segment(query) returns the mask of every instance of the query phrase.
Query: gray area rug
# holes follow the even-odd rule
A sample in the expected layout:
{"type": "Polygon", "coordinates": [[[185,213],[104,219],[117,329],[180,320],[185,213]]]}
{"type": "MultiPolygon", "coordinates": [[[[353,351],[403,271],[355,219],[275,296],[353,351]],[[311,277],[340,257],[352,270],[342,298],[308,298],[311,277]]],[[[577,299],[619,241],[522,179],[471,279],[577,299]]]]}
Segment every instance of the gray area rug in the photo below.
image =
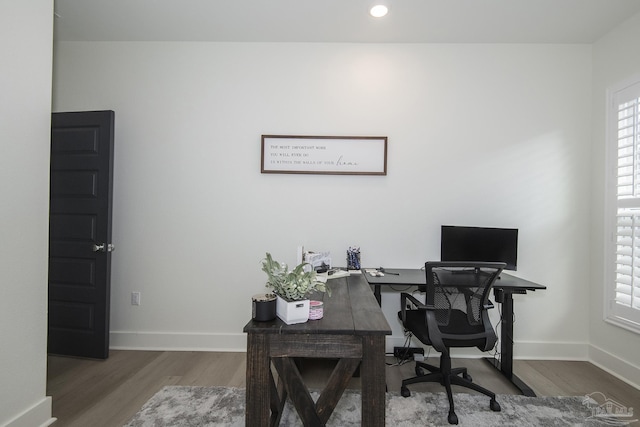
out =
{"type": "MultiPolygon", "coordinates": [[[[128,423],[125,427],[204,426],[244,426],[245,390],[239,388],[211,387],[167,386],[154,395],[128,423]]],[[[456,410],[461,426],[516,426],[520,427],[563,426],[595,426],[604,425],[592,417],[592,411],[583,403],[584,397],[529,397],[509,395],[500,395],[497,399],[502,408],[502,412],[492,412],[489,408],[489,399],[484,396],[456,392],[455,397],[456,410]]],[[[403,398],[398,393],[390,392],[386,394],[386,425],[395,427],[410,426],[447,426],[448,402],[444,393],[425,393],[413,392],[410,398],[403,398]]],[[[327,426],[360,426],[360,393],[356,390],[346,390],[329,421],[327,426]]],[[[302,426],[301,422],[295,410],[288,400],[280,426],[302,426]]],[[[315,400],[319,394],[312,393],[315,400]]]]}

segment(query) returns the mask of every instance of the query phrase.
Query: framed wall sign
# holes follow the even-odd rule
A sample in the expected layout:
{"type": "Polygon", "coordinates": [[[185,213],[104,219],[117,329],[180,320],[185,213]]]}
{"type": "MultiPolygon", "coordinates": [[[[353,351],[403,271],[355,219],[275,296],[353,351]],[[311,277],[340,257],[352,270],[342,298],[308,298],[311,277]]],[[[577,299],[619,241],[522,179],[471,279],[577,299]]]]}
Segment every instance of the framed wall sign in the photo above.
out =
{"type": "Polygon", "coordinates": [[[387,137],[319,136],[262,135],[261,145],[261,173],[311,174],[360,175],[387,175],[387,137]]]}

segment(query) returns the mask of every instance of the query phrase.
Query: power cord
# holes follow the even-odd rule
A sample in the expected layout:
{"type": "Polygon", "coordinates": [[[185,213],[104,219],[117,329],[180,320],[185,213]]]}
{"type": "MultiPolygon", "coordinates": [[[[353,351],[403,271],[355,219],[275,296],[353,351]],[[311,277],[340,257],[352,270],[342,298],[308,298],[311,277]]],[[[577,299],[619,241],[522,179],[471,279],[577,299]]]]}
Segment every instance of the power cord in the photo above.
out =
{"type": "Polygon", "coordinates": [[[404,364],[413,360],[412,358],[406,358],[409,354],[409,350],[411,339],[414,335],[410,332],[405,330],[405,341],[402,347],[403,347],[404,351],[397,354],[395,352],[391,354],[396,357],[396,363],[386,363],[387,366],[400,366],[404,364]]]}

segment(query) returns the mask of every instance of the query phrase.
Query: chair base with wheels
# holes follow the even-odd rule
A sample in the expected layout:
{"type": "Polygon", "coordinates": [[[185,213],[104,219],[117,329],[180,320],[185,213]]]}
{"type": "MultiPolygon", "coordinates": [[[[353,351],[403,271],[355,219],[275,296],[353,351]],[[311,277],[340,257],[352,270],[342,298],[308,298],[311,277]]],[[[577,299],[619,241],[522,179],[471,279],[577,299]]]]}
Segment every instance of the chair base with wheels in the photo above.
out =
{"type": "Polygon", "coordinates": [[[465,387],[479,392],[491,398],[489,407],[493,411],[501,411],[501,408],[496,399],[495,393],[472,382],[472,377],[467,373],[467,367],[451,368],[451,360],[449,354],[443,353],[440,359],[440,368],[417,360],[415,370],[416,376],[402,381],[401,394],[404,397],[409,397],[411,393],[407,385],[425,382],[436,382],[445,386],[450,406],[448,417],[449,424],[458,424],[458,418],[455,413],[451,385],[456,385],[465,387]]]}
{"type": "Polygon", "coordinates": [[[451,363],[450,348],[475,347],[482,351],[488,351],[494,347],[497,341],[497,337],[489,320],[487,310],[494,306],[488,299],[489,292],[505,264],[489,262],[427,262],[425,265],[426,285],[419,290],[426,293],[425,303],[408,293],[401,293],[401,310],[398,314],[405,330],[426,345],[431,346],[441,354],[439,368],[417,360],[415,370],[416,376],[402,381],[401,395],[405,397],[411,396],[407,385],[424,382],[437,382],[445,387],[449,405],[448,423],[458,425],[458,418],[455,411],[451,385],[461,386],[482,393],[490,398],[490,410],[501,411],[500,405],[496,400],[495,393],[474,383],[466,368],[452,368],[451,363]]]}

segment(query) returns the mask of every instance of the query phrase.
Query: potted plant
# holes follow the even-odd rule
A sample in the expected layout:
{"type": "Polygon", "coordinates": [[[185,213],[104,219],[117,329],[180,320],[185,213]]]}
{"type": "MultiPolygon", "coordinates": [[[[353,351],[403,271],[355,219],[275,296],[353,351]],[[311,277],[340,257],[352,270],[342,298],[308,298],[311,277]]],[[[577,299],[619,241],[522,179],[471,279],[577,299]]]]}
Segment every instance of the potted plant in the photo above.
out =
{"type": "Polygon", "coordinates": [[[270,253],[266,253],[266,257],[262,262],[262,269],[268,276],[266,287],[271,288],[277,297],[276,315],[287,324],[302,323],[307,321],[309,317],[309,301],[308,297],[312,292],[317,291],[324,292],[328,290],[325,284],[317,279],[315,270],[305,271],[305,266],[308,263],[302,263],[295,267],[293,270],[289,271],[287,264],[278,262],[273,259],[270,253]]]}

